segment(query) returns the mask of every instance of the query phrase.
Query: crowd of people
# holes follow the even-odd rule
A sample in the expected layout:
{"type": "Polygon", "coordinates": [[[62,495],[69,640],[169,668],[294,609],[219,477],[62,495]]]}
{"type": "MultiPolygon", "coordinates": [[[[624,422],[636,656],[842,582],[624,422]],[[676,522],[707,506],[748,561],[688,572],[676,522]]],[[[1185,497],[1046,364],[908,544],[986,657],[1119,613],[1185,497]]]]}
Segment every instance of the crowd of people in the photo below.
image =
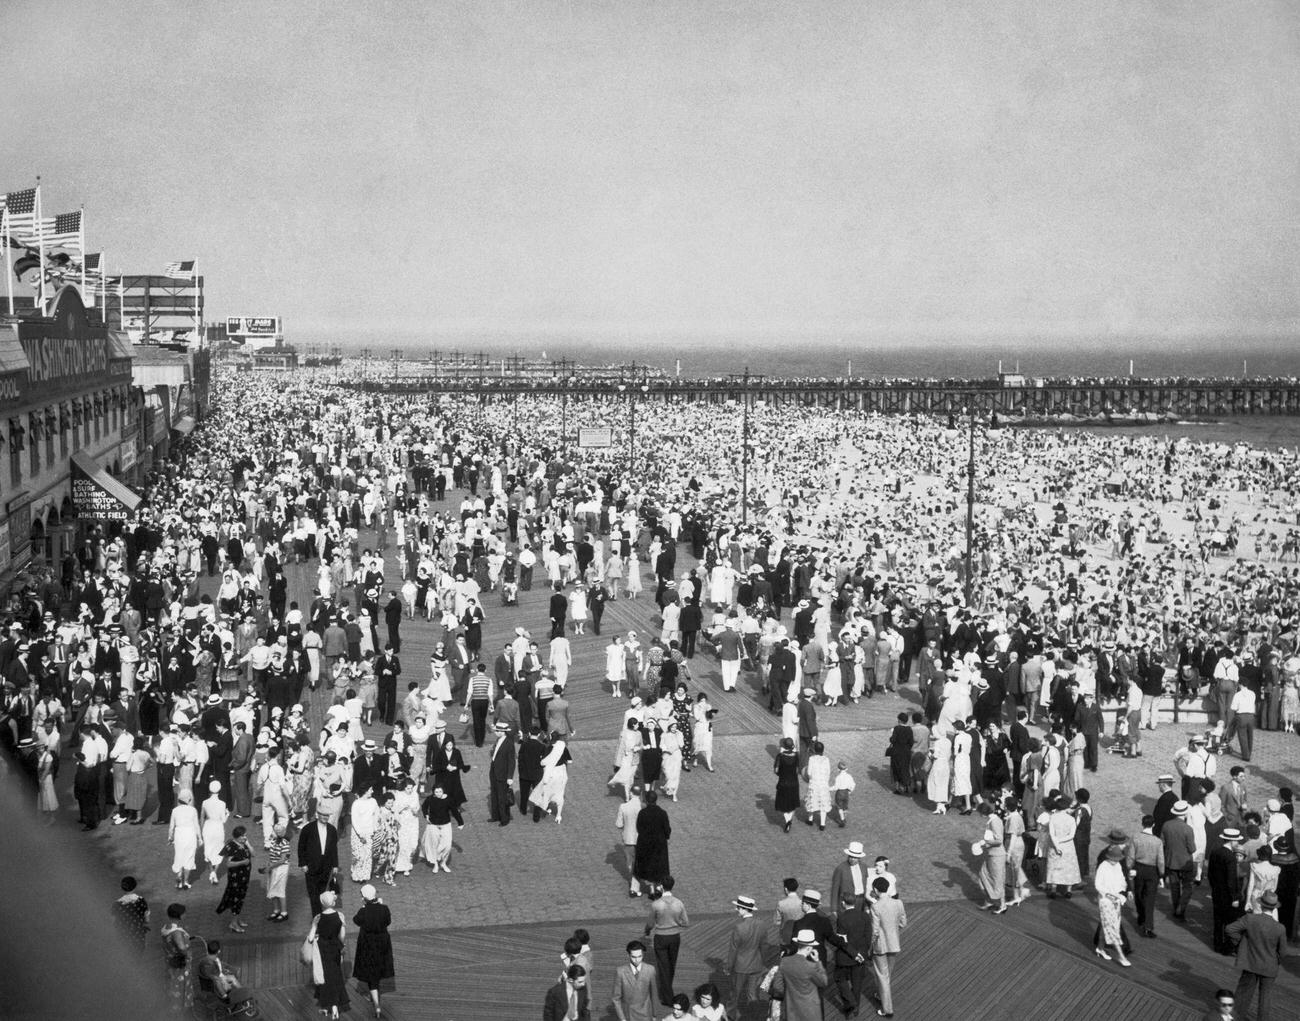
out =
{"type": "MultiPolygon", "coordinates": [[[[978,430],[972,558],[964,555],[966,435],[931,419],[836,416],[799,408],[755,409],[744,465],[738,416],[715,405],[656,404],[642,419],[632,472],[621,448],[578,450],[560,430],[609,421],[624,404],[596,399],[564,408],[547,396],[500,405],[356,393],[319,382],[219,374],[210,418],[151,479],[141,511],[121,529],[96,528],[60,563],[30,571],[0,638],[4,741],[35,789],[37,810],[51,826],[66,803],[66,765],[80,825],[165,825],[180,915],[168,915],[178,1003],[193,995],[192,960],[177,934],[193,882],[226,883],[218,910],[239,934],[254,872],[263,873],[271,922],[294,920],[287,878],[295,863],[304,873],[312,923],[309,954],[325,1011],[348,1007],[338,954],[346,933],[336,905],[345,878],[371,891],[414,872],[451,873],[469,766],[447,723],[458,718],[487,753],[491,821],[505,827],[515,811],[562,825],[574,727],[566,686],[577,648],[600,657],[608,694],[626,703],[608,782],[625,797],[617,822],[629,855],[629,895],[664,899],[669,831],[658,799],[680,800],[684,773],[714,770],[713,721],[743,674],[756,679],[779,734],[773,824],[846,825],[855,763],[827,753],[816,719],[909,687],[920,697],[888,735],[892,792],[984,818],[982,884],[992,911],[1023,903],[1033,877],[1065,898],[1089,877],[1092,805],[1085,782],[1104,749],[1136,757],[1165,695],[1208,708],[1205,745],[1250,762],[1257,730],[1296,733],[1299,472],[1296,453],[1066,431],[978,430]],[[525,600],[547,604],[549,635],[494,633],[489,612],[525,600]],[[428,675],[401,667],[402,631],[417,626],[436,636],[428,675]],[[635,600],[644,624],[595,643],[608,603],[635,600]]],[[[1280,924],[1295,937],[1295,853],[1286,791],[1262,814],[1230,804],[1196,745],[1176,764],[1195,841],[1191,861],[1215,886],[1214,854],[1232,850],[1242,906],[1278,899],[1280,924]]],[[[1110,840],[1094,875],[1101,902],[1101,950],[1126,961],[1115,905],[1145,875],[1141,835],[1110,840]]],[[[818,925],[771,941],[808,965],[835,945],[818,925]]],[[[357,916],[361,933],[387,931],[376,893],[357,916]]],[[[375,996],[391,978],[391,950],[376,970],[355,966],[375,996]]],[[[724,996],[698,993],[682,1010],[718,1017],[724,996]]],[[[793,960],[768,986],[799,985],[793,960]]],[[[1233,924],[1215,907],[1215,948],[1233,924]]],[[[887,975],[878,1009],[889,1015],[887,975]]]]}

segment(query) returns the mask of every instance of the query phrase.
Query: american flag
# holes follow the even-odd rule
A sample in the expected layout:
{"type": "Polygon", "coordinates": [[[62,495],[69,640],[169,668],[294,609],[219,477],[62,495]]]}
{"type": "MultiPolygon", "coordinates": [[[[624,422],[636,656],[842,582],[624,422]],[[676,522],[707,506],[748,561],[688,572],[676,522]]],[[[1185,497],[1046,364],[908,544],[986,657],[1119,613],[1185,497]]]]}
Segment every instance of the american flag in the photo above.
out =
{"type": "Polygon", "coordinates": [[[9,236],[22,237],[34,236],[36,224],[35,210],[36,200],[36,188],[7,193],[0,197],[0,206],[7,220],[9,236]]]}
{"type": "Polygon", "coordinates": [[[103,264],[102,253],[90,253],[85,256],[83,269],[86,283],[92,290],[98,288],[102,281],[102,270],[103,264]]]}
{"type": "Polygon", "coordinates": [[[188,279],[194,278],[196,274],[194,260],[169,263],[163,272],[164,276],[173,278],[188,279]]]}
{"type": "Polygon", "coordinates": [[[82,240],[82,211],[60,214],[52,218],[47,218],[42,221],[43,239],[46,246],[51,247],[74,248],[80,251],[82,240]]]}

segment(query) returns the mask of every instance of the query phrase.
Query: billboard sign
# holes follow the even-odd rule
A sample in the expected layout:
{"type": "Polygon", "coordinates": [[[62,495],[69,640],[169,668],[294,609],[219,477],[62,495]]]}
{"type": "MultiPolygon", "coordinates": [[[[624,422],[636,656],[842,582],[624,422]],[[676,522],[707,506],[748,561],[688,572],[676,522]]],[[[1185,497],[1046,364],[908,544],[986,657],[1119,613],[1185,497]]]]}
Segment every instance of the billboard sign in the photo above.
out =
{"type": "Polygon", "coordinates": [[[226,322],[227,328],[227,336],[233,337],[238,336],[273,336],[281,333],[279,317],[228,317],[226,322]]]}
{"type": "Polygon", "coordinates": [[[586,427],[578,429],[578,447],[584,449],[604,449],[613,446],[612,429],[608,427],[586,427]]]}

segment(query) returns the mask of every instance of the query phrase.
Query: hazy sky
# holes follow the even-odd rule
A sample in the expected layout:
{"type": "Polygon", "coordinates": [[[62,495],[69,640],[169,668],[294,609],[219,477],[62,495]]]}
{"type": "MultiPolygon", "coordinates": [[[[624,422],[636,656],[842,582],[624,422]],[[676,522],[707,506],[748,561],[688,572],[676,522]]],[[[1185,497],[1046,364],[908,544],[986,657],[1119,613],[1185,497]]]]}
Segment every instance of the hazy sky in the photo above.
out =
{"type": "Polygon", "coordinates": [[[299,3],[3,0],[0,190],[23,188],[41,173],[46,215],[86,205],[89,247],[106,251],[111,271],[158,272],[169,260],[196,257],[207,280],[209,314],[282,314],[289,333],[318,339],[332,327],[410,335],[703,333],[771,339],[792,331],[909,337],[1189,335],[1244,332],[1292,337],[1300,327],[1300,5],[1291,0],[1230,3],[1177,0],[854,0],[850,2],[641,2],[299,3]]]}

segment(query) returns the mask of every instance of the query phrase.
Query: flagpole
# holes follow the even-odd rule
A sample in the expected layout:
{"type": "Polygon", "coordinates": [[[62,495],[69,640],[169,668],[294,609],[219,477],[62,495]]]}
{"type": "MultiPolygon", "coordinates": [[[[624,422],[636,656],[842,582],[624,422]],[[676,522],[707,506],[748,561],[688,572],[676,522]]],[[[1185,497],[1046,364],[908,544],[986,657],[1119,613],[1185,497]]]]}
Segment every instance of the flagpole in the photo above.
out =
{"type": "Polygon", "coordinates": [[[39,288],[39,315],[45,315],[46,296],[45,279],[46,272],[44,244],[40,179],[38,174],[35,192],[35,218],[37,230],[38,248],[38,255],[40,267],[39,288]]]}
{"type": "Polygon", "coordinates": [[[101,299],[101,307],[103,311],[104,323],[106,327],[108,324],[108,312],[107,277],[106,272],[107,270],[105,253],[100,252],[99,267],[101,299]]]}
{"type": "MultiPolygon", "coordinates": [[[[81,207],[81,214],[79,218],[80,238],[81,274],[81,292],[84,300],[86,292],[86,252],[84,222],[85,218],[84,203],[81,207]]],[[[93,304],[93,294],[92,296],[92,306],[93,304]]]]}
{"type": "Polygon", "coordinates": [[[11,248],[9,234],[9,216],[6,200],[6,207],[0,211],[0,238],[3,242],[5,251],[5,273],[7,284],[9,315],[14,315],[14,304],[11,248]]]}

